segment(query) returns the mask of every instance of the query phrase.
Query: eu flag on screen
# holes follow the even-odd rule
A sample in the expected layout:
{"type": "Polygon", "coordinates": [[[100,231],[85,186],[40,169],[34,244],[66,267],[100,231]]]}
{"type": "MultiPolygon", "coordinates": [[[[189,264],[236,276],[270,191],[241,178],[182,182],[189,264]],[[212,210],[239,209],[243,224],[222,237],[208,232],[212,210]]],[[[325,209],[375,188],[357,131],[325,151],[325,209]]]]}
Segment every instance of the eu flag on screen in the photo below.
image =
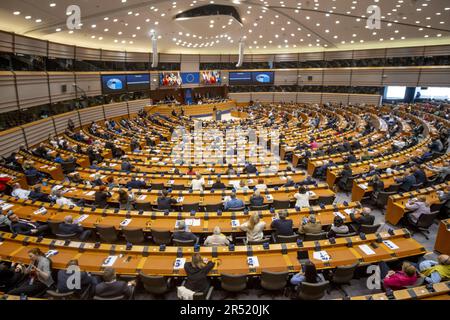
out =
{"type": "Polygon", "coordinates": [[[182,73],[181,74],[182,84],[198,84],[200,81],[199,73],[193,73],[195,72],[189,73],[184,72],[182,73]]]}

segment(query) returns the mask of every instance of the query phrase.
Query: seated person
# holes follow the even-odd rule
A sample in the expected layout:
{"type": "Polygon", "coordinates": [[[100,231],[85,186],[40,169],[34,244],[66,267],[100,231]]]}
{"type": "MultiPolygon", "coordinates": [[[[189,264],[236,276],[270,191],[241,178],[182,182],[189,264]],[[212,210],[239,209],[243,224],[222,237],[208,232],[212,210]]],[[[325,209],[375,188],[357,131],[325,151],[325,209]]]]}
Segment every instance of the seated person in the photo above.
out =
{"type": "Polygon", "coordinates": [[[158,210],[171,210],[171,205],[177,203],[176,199],[174,199],[168,196],[168,191],[164,189],[160,192],[160,196],[157,199],[157,206],[158,210]]]}
{"type": "Polygon", "coordinates": [[[229,240],[226,236],[221,233],[221,231],[220,227],[216,226],[213,231],[213,234],[207,237],[203,244],[206,246],[222,246],[229,245],[230,241],[229,240]]]}
{"type": "Polygon", "coordinates": [[[361,225],[373,225],[375,220],[375,216],[371,215],[371,209],[368,207],[363,207],[361,213],[360,217],[356,217],[354,212],[353,212],[349,215],[353,224],[355,231],[359,231],[361,225]]]}
{"type": "Polygon", "coordinates": [[[11,221],[10,221],[8,217],[11,213],[12,215],[12,210],[10,210],[6,212],[5,210],[1,210],[0,215],[0,229],[6,229],[10,230],[11,221]]]}
{"type": "Polygon", "coordinates": [[[222,190],[226,189],[226,185],[222,182],[221,183],[221,178],[219,177],[217,177],[215,182],[212,184],[211,189],[218,190],[222,190]]]}
{"type": "Polygon", "coordinates": [[[245,166],[243,170],[243,173],[252,174],[253,174],[257,173],[257,169],[252,163],[248,162],[245,166]]]}
{"type": "Polygon", "coordinates": [[[244,202],[240,199],[237,199],[236,197],[236,193],[232,192],[230,196],[230,200],[226,201],[224,204],[224,210],[233,209],[241,208],[245,206],[244,202]]]}
{"type": "Polygon", "coordinates": [[[236,175],[237,173],[235,169],[233,167],[231,163],[230,164],[229,162],[228,167],[225,173],[227,175],[236,175]]]}
{"type": "Polygon", "coordinates": [[[118,196],[119,208],[121,210],[132,210],[134,207],[135,201],[135,197],[133,193],[134,192],[128,192],[124,189],[122,188],[118,190],[118,192],[119,198],[118,196]]]}
{"type": "Polygon", "coordinates": [[[263,239],[264,235],[263,231],[265,227],[266,223],[263,221],[261,221],[259,215],[255,211],[248,221],[240,225],[241,230],[246,232],[246,237],[247,241],[258,241],[263,239]]]}
{"type": "Polygon", "coordinates": [[[24,273],[24,269],[25,269],[23,265],[14,263],[10,264],[3,262],[0,265],[0,286],[3,292],[7,292],[17,286],[18,283],[23,279],[24,273]]]}
{"type": "Polygon", "coordinates": [[[35,185],[30,193],[28,197],[31,200],[33,200],[45,202],[49,202],[51,201],[48,195],[42,192],[42,187],[39,185],[35,185]]]}
{"type": "Polygon", "coordinates": [[[303,219],[298,229],[298,233],[301,234],[307,234],[305,233],[312,234],[317,234],[322,232],[322,227],[321,223],[317,221],[315,215],[311,214],[308,218],[303,218],[303,219]]]}
{"type": "Polygon", "coordinates": [[[126,157],[122,157],[121,170],[127,172],[131,172],[134,168],[134,167],[129,161],[126,157]]]}
{"type": "Polygon", "coordinates": [[[38,248],[33,248],[28,251],[28,255],[30,259],[30,264],[24,269],[24,273],[26,277],[19,286],[13,289],[8,292],[9,295],[19,295],[23,294],[32,297],[42,292],[52,286],[54,282],[52,277],[51,270],[51,263],[49,259],[45,257],[44,253],[38,248]]]}
{"type": "Polygon", "coordinates": [[[372,186],[373,191],[372,192],[372,196],[375,200],[378,199],[378,196],[380,192],[384,191],[384,183],[383,181],[378,174],[375,174],[372,178],[368,183],[368,186],[372,186]]]}
{"type": "Polygon", "coordinates": [[[351,167],[349,164],[345,164],[343,169],[340,174],[340,177],[337,184],[340,190],[345,190],[348,182],[352,176],[353,175],[351,167]]]}
{"type": "Polygon", "coordinates": [[[285,184],[282,186],[287,187],[291,187],[295,186],[295,184],[292,177],[291,176],[287,176],[287,180],[285,184]]]}
{"type": "Polygon", "coordinates": [[[380,271],[380,275],[383,280],[383,285],[385,289],[398,290],[403,289],[407,286],[415,285],[418,277],[416,269],[414,266],[407,262],[403,262],[401,271],[394,271],[390,269],[386,262],[379,262],[380,271]]]}
{"type": "Polygon", "coordinates": [[[428,180],[425,171],[418,165],[414,166],[411,171],[414,176],[416,180],[416,184],[425,184],[428,180]]]}
{"type": "Polygon", "coordinates": [[[173,234],[173,239],[176,240],[186,241],[189,240],[194,240],[194,243],[198,243],[199,238],[196,235],[189,231],[188,227],[186,225],[184,220],[180,220],[178,223],[178,226],[173,234]]]}
{"type": "Polygon", "coordinates": [[[247,180],[241,179],[239,183],[239,185],[235,186],[235,189],[241,191],[249,191],[249,187],[246,185],[246,181],[247,180]]]}
{"type": "Polygon", "coordinates": [[[130,181],[127,182],[126,186],[127,188],[136,189],[142,189],[147,187],[147,186],[145,182],[141,180],[137,180],[137,176],[135,175],[133,175],[130,180],[130,181]]]}
{"type": "Polygon", "coordinates": [[[271,228],[274,230],[276,235],[289,236],[290,236],[294,234],[293,229],[293,221],[290,219],[286,219],[287,215],[288,214],[284,211],[283,211],[278,214],[278,217],[274,220],[273,220],[271,224],[271,228]]]}
{"type": "Polygon", "coordinates": [[[410,200],[405,204],[405,208],[413,212],[406,213],[409,220],[416,224],[422,214],[431,214],[430,207],[428,203],[426,201],[426,197],[422,195],[417,198],[414,198],[410,200]]]}
{"type": "Polygon", "coordinates": [[[267,190],[267,186],[264,182],[264,179],[260,178],[258,179],[258,183],[259,184],[255,185],[255,188],[262,191],[266,191],[267,190]]]}
{"type": "Polygon", "coordinates": [[[65,235],[75,234],[79,237],[80,241],[85,241],[89,238],[93,231],[89,230],[84,230],[84,228],[79,224],[73,222],[73,219],[71,215],[69,215],[64,218],[64,222],[59,224],[58,227],[58,234],[65,235]]]}
{"type": "Polygon", "coordinates": [[[450,280],[450,256],[448,255],[442,254],[437,257],[437,262],[432,260],[426,260],[422,261],[419,265],[419,270],[425,277],[426,275],[425,281],[428,283],[438,283],[444,281],[450,280]]]}
{"type": "Polygon", "coordinates": [[[38,236],[43,234],[50,228],[45,224],[41,224],[37,222],[31,222],[25,219],[21,219],[14,213],[11,210],[8,215],[8,219],[10,220],[10,229],[13,234],[34,235],[38,236]]]}
{"type": "Polygon", "coordinates": [[[92,177],[89,183],[92,187],[100,186],[104,185],[103,181],[101,179],[101,174],[97,173],[95,173],[92,177]]]}
{"type": "Polygon", "coordinates": [[[335,216],[334,219],[333,224],[332,224],[329,232],[328,235],[329,238],[333,237],[337,234],[347,234],[349,231],[349,229],[347,225],[345,225],[344,221],[341,217],[337,216],[335,216]]]}
{"type": "Polygon", "coordinates": [[[57,289],[59,293],[66,293],[72,291],[84,291],[90,284],[94,284],[94,279],[87,272],[79,270],[79,265],[78,260],[74,259],[75,260],[70,260],[67,264],[67,270],[62,269],[58,271],[57,278],[57,289]],[[75,271],[79,271],[79,282],[73,282],[73,277],[75,271]],[[67,284],[75,284],[75,285],[79,284],[79,288],[69,288],[67,284]]]}
{"type": "Polygon", "coordinates": [[[65,205],[70,207],[72,206],[74,207],[78,207],[78,204],[74,202],[70,199],[63,196],[61,190],[57,190],[59,191],[56,191],[56,204],[61,205],[59,206],[65,205]]]}
{"type": "Polygon", "coordinates": [[[184,266],[185,271],[187,276],[186,281],[184,287],[194,292],[201,292],[206,293],[209,288],[208,273],[215,267],[215,263],[211,261],[208,262],[207,259],[203,259],[199,253],[194,253],[192,257],[191,262],[186,262],[184,266]]]}
{"type": "Polygon", "coordinates": [[[316,195],[315,194],[315,193],[311,191],[307,191],[307,190],[304,186],[300,186],[297,193],[294,194],[294,198],[296,199],[295,207],[300,208],[310,207],[310,205],[309,200],[316,195]]]}
{"type": "Polygon", "coordinates": [[[21,187],[19,183],[15,183],[13,186],[13,190],[11,193],[12,196],[17,198],[27,200],[31,192],[29,190],[23,189],[21,187]]]}
{"type": "Polygon", "coordinates": [[[97,191],[95,192],[95,196],[94,205],[99,208],[106,208],[108,204],[108,199],[112,197],[111,192],[110,194],[107,190],[106,192],[106,187],[105,185],[101,185],[97,191]]]}
{"type": "Polygon", "coordinates": [[[291,278],[290,283],[296,286],[302,283],[302,282],[313,283],[318,283],[323,282],[326,280],[325,279],[321,273],[318,273],[316,268],[314,264],[309,260],[307,260],[302,267],[302,271],[296,274],[291,278]]]}
{"type": "Polygon", "coordinates": [[[70,181],[73,183],[81,184],[85,182],[84,181],[81,177],[81,175],[77,172],[74,173],[70,175],[68,175],[70,181]]]}
{"type": "Polygon", "coordinates": [[[135,281],[126,282],[124,281],[120,281],[116,279],[116,273],[114,269],[110,267],[105,267],[103,274],[103,282],[99,283],[95,286],[95,295],[100,297],[107,298],[120,296],[124,296],[126,300],[131,297],[133,291],[133,287],[136,285],[135,281]]]}
{"type": "Polygon", "coordinates": [[[257,190],[255,190],[253,195],[251,196],[249,202],[250,200],[250,205],[256,207],[263,206],[264,204],[264,197],[260,195],[262,194],[258,188],[257,190]]]}
{"type": "Polygon", "coordinates": [[[187,173],[185,174],[190,175],[196,175],[196,172],[194,171],[192,166],[189,166],[188,169],[187,173]]]}
{"type": "Polygon", "coordinates": [[[411,190],[412,186],[416,184],[416,179],[414,175],[415,174],[410,174],[400,179],[396,179],[395,181],[400,184],[399,189],[399,191],[403,192],[407,192],[411,190]]]}
{"type": "Polygon", "coordinates": [[[193,191],[203,191],[204,189],[205,182],[203,177],[202,177],[200,173],[198,173],[194,176],[196,177],[192,179],[191,183],[191,187],[193,191]]]}
{"type": "Polygon", "coordinates": [[[447,180],[447,178],[450,174],[450,161],[445,161],[444,165],[442,167],[430,166],[426,166],[428,167],[426,168],[435,173],[437,173],[437,182],[440,183],[441,183],[447,180]]]}

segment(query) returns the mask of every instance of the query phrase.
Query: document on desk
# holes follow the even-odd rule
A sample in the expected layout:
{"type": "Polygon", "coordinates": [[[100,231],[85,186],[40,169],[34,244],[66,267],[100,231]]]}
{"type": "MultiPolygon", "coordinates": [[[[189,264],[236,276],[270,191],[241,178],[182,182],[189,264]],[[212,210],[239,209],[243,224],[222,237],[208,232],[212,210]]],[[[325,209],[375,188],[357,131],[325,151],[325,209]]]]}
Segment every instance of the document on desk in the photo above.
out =
{"type": "Polygon", "coordinates": [[[329,255],[326,251],[322,250],[323,251],[319,251],[313,252],[313,257],[314,259],[323,261],[323,262],[331,260],[329,255]]]}
{"type": "Polygon", "coordinates": [[[389,240],[383,240],[383,242],[389,249],[394,250],[399,249],[399,247],[391,241],[389,240]]]}
{"type": "Polygon", "coordinates": [[[347,218],[342,214],[343,213],[337,212],[332,213],[335,215],[333,216],[338,216],[344,220],[347,218]]]}
{"type": "Polygon", "coordinates": [[[247,257],[247,260],[248,266],[252,268],[259,267],[259,261],[257,256],[251,256],[247,257]]]}
{"type": "Polygon", "coordinates": [[[177,203],[180,203],[184,201],[184,197],[178,197],[177,199],[177,203]]]}
{"type": "Polygon", "coordinates": [[[366,184],[360,184],[358,185],[361,189],[366,190],[368,189],[368,185],[366,184]]]}
{"type": "Polygon", "coordinates": [[[270,195],[266,195],[266,197],[267,201],[273,201],[273,196],[269,194],[270,195]]]}
{"type": "Polygon", "coordinates": [[[118,258],[118,256],[108,256],[104,261],[102,265],[102,267],[112,267],[118,258]]]}
{"type": "Polygon", "coordinates": [[[76,219],[74,221],[75,224],[78,224],[85,220],[90,216],[86,214],[82,214],[84,215],[81,215],[76,219]]]}
{"type": "Polygon", "coordinates": [[[168,180],[168,184],[173,185],[174,184],[174,180],[168,180]]]}
{"type": "Polygon", "coordinates": [[[124,219],[120,224],[120,226],[124,227],[130,224],[132,220],[133,219],[124,219]]]}
{"type": "Polygon", "coordinates": [[[38,214],[45,215],[47,213],[47,209],[44,207],[42,207],[37,210],[33,212],[33,214],[38,215],[38,214]]]}
{"type": "Polygon", "coordinates": [[[48,258],[57,254],[58,254],[58,251],[56,250],[50,250],[45,253],[45,257],[48,258]]]}
{"type": "Polygon", "coordinates": [[[376,253],[367,245],[359,245],[359,248],[367,255],[373,255],[376,253]]]}
{"type": "Polygon", "coordinates": [[[240,221],[238,220],[231,220],[231,226],[234,227],[239,227],[240,225],[240,221]]]}
{"type": "Polygon", "coordinates": [[[85,195],[89,196],[93,196],[95,193],[95,191],[88,191],[90,192],[85,192],[85,195]]]}
{"type": "Polygon", "coordinates": [[[186,258],[177,258],[174,263],[174,267],[173,265],[174,270],[178,270],[183,269],[186,261],[186,258]]]}
{"type": "Polygon", "coordinates": [[[346,208],[348,209],[344,209],[344,212],[349,215],[353,213],[354,213],[354,209],[350,209],[346,208]]]}
{"type": "Polygon", "coordinates": [[[137,199],[141,201],[146,199],[147,196],[145,195],[140,195],[137,199]]]}
{"type": "Polygon", "coordinates": [[[13,204],[5,203],[0,205],[0,209],[4,211],[8,210],[14,206],[13,204]]]}

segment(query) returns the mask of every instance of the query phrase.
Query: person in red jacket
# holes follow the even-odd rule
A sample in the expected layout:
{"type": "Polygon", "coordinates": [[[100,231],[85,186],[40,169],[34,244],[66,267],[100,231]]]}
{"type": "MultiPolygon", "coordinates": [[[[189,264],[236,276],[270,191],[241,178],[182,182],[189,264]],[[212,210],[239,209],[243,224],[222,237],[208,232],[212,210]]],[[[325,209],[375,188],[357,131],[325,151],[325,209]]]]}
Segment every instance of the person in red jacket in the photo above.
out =
{"type": "Polygon", "coordinates": [[[0,193],[8,193],[12,190],[11,189],[10,185],[8,185],[8,182],[10,182],[12,178],[8,176],[0,176],[0,193]]]}
{"type": "Polygon", "coordinates": [[[383,279],[383,285],[386,290],[390,289],[393,290],[398,290],[403,289],[407,286],[410,286],[415,284],[418,278],[416,267],[408,262],[403,262],[401,271],[397,271],[389,270],[389,268],[385,262],[382,262],[379,264],[380,268],[380,274],[383,279]]]}

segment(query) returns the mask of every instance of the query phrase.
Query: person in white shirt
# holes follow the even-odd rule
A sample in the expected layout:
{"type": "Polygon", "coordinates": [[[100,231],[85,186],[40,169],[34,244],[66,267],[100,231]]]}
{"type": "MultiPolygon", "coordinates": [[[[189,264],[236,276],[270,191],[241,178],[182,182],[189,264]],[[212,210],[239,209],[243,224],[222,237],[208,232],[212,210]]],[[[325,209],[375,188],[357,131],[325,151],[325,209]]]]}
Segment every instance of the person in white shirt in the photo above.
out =
{"type": "Polygon", "coordinates": [[[264,221],[260,221],[260,217],[259,217],[258,213],[255,212],[250,218],[249,220],[241,225],[240,224],[240,229],[246,232],[247,240],[248,241],[256,241],[261,240],[265,237],[263,231],[265,227],[266,223],[264,221]]]}
{"type": "Polygon", "coordinates": [[[31,191],[24,189],[22,189],[19,183],[15,183],[13,186],[13,190],[11,194],[14,197],[16,197],[20,199],[24,199],[27,200],[29,195],[31,191]]]}
{"type": "Polygon", "coordinates": [[[246,180],[240,180],[239,185],[235,186],[236,188],[236,190],[249,191],[249,187],[246,184],[246,180]]]}
{"type": "Polygon", "coordinates": [[[197,173],[196,176],[196,178],[192,179],[191,184],[192,190],[195,191],[203,191],[203,190],[205,183],[204,178],[200,175],[202,174],[197,173]]]}
{"type": "Polygon", "coordinates": [[[295,207],[302,208],[306,207],[310,207],[309,200],[315,195],[314,192],[310,191],[307,191],[305,187],[303,186],[301,186],[298,190],[298,192],[294,194],[294,198],[296,199],[295,207]]]}
{"type": "Polygon", "coordinates": [[[258,184],[254,187],[257,189],[262,191],[266,191],[267,190],[267,186],[264,182],[264,179],[260,178],[258,180],[258,184]]]}
{"type": "Polygon", "coordinates": [[[72,201],[72,200],[62,196],[62,192],[61,191],[57,191],[56,194],[56,204],[61,205],[72,206],[77,207],[77,204],[72,201]]]}
{"type": "Polygon", "coordinates": [[[221,230],[219,226],[216,226],[213,231],[213,235],[208,236],[205,241],[204,244],[206,246],[221,246],[228,245],[230,242],[228,238],[224,235],[221,232],[221,230]]]}

